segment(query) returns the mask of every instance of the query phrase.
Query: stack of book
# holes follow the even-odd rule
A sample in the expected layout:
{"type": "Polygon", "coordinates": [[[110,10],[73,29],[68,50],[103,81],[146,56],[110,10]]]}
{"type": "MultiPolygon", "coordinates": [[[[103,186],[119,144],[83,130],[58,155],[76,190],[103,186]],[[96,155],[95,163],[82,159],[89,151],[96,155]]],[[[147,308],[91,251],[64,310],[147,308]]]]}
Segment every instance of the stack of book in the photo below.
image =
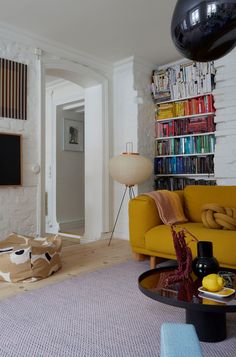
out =
{"type": "Polygon", "coordinates": [[[158,120],[169,118],[175,117],[176,115],[175,103],[169,103],[163,104],[165,103],[161,104],[160,104],[158,109],[156,113],[156,119],[160,119],[158,120]]]}
{"type": "Polygon", "coordinates": [[[165,155],[176,155],[193,154],[214,153],[215,147],[215,134],[210,134],[208,135],[194,136],[190,136],[178,138],[174,138],[163,140],[156,140],[156,156],[165,155]]]}
{"type": "Polygon", "coordinates": [[[215,130],[214,115],[210,115],[205,117],[182,119],[166,121],[167,122],[160,122],[156,121],[155,126],[156,138],[158,138],[174,136],[190,134],[196,134],[201,133],[214,132],[215,130]]]}
{"type": "Polygon", "coordinates": [[[192,62],[185,64],[177,65],[170,67],[165,70],[155,70],[153,71],[151,88],[153,97],[156,101],[156,102],[160,102],[164,100],[186,98],[184,97],[195,96],[204,93],[211,92],[214,87],[214,79],[215,71],[214,67],[213,62],[200,63],[198,62],[192,62]]]}
{"type": "Polygon", "coordinates": [[[154,159],[154,175],[161,175],[165,174],[169,175],[178,174],[214,174],[214,155],[208,155],[206,156],[190,156],[156,157],[154,159]]]}
{"type": "Polygon", "coordinates": [[[207,113],[211,113],[215,112],[215,110],[213,100],[213,96],[211,95],[204,95],[206,96],[202,96],[195,98],[194,98],[187,100],[175,102],[158,104],[156,114],[156,119],[158,120],[170,118],[175,117],[179,117],[191,115],[207,113]]]}
{"type": "Polygon", "coordinates": [[[153,95],[154,99],[156,99],[156,102],[160,102],[164,101],[169,100],[171,99],[171,95],[169,83],[169,77],[170,76],[166,75],[166,70],[160,71],[158,71],[154,70],[153,73],[152,78],[151,91],[153,95]]]}
{"type": "Polygon", "coordinates": [[[155,179],[154,186],[154,190],[160,190],[164,189],[171,190],[183,190],[185,186],[190,185],[216,185],[216,180],[200,179],[196,179],[181,177],[173,177],[169,176],[171,177],[159,177],[155,179]]]}

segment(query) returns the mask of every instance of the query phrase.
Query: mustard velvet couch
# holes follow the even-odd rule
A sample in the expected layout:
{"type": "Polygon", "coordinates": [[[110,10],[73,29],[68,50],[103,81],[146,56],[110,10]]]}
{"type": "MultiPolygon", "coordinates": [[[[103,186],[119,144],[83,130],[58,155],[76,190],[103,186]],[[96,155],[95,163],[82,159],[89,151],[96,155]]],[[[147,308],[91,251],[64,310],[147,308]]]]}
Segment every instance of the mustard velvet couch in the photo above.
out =
{"type": "MultiPolygon", "coordinates": [[[[236,269],[236,231],[217,229],[210,229],[203,226],[201,218],[201,208],[204,204],[211,203],[216,203],[225,207],[236,207],[236,186],[187,186],[183,191],[175,191],[179,196],[183,205],[185,214],[189,222],[180,225],[185,227],[200,240],[213,242],[213,253],[222,267],[236,269]]],[[[129,222],[130,242],[133,253],[136,260],[143,260],[148,256],[150,259],[151,268],[155,268],[157,257],[171,259],[176,259],[171,232],[169,227],[163,224],[159,216],[154,200],[148,196],[144,195],[140,195],[129,201],[129,222]]],[[[197,254],[197,245],[194,241],[189,244],[194,258],[197,254]]]]}

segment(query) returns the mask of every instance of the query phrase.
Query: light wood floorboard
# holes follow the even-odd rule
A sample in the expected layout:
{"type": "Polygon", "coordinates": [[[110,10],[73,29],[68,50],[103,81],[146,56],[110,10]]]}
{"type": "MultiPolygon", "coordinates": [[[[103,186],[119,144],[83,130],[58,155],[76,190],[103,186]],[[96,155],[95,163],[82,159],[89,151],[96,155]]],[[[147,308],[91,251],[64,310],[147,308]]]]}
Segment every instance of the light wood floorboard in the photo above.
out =
{"type": "Polygon", "coordinates": [[[128,241],[113,239],[110,246],[108,246],[108,240],[100,240],[95,242],[84,244],[80,244],[78,240],[70,238],[63,238],[62,257],[62,268],[57,272],[48,278],[32,283],[14,283],[0,282],[0,300],[28,291],[38,289],[48,285],[62,281],[70,277],[75,276],[93,271],[129,260],[132,256],[130,246],[128,241]]]}

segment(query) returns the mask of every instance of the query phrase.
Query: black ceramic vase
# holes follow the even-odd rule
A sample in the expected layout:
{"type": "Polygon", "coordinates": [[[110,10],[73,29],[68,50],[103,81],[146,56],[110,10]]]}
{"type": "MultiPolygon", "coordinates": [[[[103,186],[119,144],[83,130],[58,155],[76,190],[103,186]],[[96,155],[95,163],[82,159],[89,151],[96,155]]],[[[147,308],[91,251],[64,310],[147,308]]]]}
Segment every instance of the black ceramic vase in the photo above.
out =
{"type": "Polygon", "coordinates": [[[177,49],[183,56],[196,61],[203,62],[217,59],[223,56],[233,49],[236,44],[236,0],[178,0],[172,17],[171,30],[172,39],[177,49]]]}
{"type": "Polygon", "coordinates": [[[213,256],[213,247],[212,242],[204,241],[199,241],[197,244],[197,250],[198,256],[193,260],[192,264],[192,268],[194,273],[197,277],[202,278],[207,275],[213,273],[217,273],[219,269],[219,265],[217,260],[213,256]]]}

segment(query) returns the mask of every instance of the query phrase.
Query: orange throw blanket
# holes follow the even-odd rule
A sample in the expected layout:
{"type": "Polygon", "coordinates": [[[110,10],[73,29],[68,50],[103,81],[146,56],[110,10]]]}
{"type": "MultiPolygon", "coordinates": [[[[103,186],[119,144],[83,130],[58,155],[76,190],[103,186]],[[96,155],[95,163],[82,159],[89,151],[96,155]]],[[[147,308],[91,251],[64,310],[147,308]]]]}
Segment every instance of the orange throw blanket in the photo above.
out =
{"type": "Polygon", "coordinates": [[[147,193],[144,194],[147,195],[154,199],[155,202],[161,219],[164,224],[168,225],[187,222],[188,220],[185,215],[182,206],[180,199],[177,193],[171,191],[165,190],[158,190],[160,191],[155,191],[147,193]]]}

